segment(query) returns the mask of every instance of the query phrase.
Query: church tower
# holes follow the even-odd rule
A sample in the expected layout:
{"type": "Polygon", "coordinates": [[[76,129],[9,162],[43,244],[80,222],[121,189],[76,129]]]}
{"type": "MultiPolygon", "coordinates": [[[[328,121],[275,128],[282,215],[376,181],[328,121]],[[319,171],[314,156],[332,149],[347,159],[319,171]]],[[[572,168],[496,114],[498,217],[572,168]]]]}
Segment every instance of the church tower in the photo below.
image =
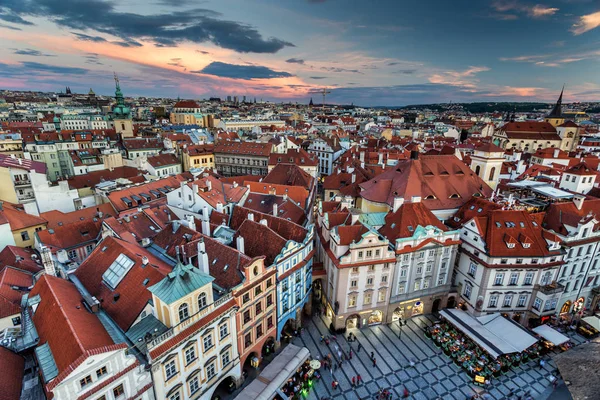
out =
{"type": "Polygon", "coordinates": [[[503,162],[505,161],[504,154],[504,150],[492,143],[486,143],[476,148],[471,156],[471,161],[470,168],[489,186],[494,190],[498,184],[503,162]]]}
{"type": "Polygon", "coordinates": [[[115,72],[114,76],[116,88],[115,94],[116,104],[113,108],[113,119],[116,133],[121,135],[122,138],[134,137],[133,126],[131,117],[130,110],[125,104],[123,95],[121,91],[119,80],[115,72]]]}
{"type": "Polygon", "coordinates": [[[565,119],[562,114],[562,102],[564,90],[564,85],[559,97],[555,105],[552,110],[545,119],[545,121],[551,124],[555,128],[564,123],[565,119]]]}

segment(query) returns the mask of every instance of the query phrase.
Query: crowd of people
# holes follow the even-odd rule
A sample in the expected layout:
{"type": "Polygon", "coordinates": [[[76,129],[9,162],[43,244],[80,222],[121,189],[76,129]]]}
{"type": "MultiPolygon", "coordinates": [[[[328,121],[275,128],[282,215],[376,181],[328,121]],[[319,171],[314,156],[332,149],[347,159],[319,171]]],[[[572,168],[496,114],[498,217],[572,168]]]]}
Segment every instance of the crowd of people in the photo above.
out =
{"type": "Polygon", "coordinates": [[[303,394],[306,395],[312,386],[313,380],[320,379],[320,374],[318,370],[314,370],[310,365],[311,359],[308,359],[297,369],[295,374],[290,378],[288,380],[281,390],[291,400],[298,400],[302,398],[303,394]]]}
{"type": "Polygon", "coordinates": [[[435,344],[443,350],[445,354],[453,359],[455,363],[463,368],[472,378],[479,377],[476,383],[483,383],[492,377],[496,377],[506,372],[512,367],[536,358],[540,356],[540,347],[538,342],[523,352],[503,355],[495,359],[472,340],[446,321],[438,321],[425,329],[425,334],[434,341],[435,344]]]}

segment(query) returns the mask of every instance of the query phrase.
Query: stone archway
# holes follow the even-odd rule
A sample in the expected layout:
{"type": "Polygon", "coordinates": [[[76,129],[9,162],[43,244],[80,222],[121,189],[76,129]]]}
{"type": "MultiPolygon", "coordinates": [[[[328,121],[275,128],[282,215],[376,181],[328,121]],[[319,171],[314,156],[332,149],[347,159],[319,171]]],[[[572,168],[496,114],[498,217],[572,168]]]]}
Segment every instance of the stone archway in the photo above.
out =
{"type": "Polygon", "coordinates": [[[396,322],[395,321],[404,319],[404,309],[400,307],[397,307],[394,311],[392,317],[392,322],[396,322]]]}
{"type": "Polygon", "coordinates": [[[434,313],[438,312],[440,307],[441,299],[435,299],[433,302],[431,312],[434,313]]]}
{"type": "Polygon", "coordinates": [[[454,308],[456,305],[456,300],[454,296],[452,296],[448,298],[446,308],[454,308]]]}
{"type": "Polygon", "coordinates": [[[346,322],[345,323],[346,329],[351,329],[360,328],[361,326],[360,316],[357,314],[353,314],[346,318],[346,322]]]}

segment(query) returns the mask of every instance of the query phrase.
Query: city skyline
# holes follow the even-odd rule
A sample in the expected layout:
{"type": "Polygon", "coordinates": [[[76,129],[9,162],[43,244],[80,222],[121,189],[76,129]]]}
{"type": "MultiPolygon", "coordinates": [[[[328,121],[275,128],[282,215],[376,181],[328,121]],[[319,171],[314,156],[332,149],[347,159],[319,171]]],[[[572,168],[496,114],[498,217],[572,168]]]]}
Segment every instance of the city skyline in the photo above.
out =
{"type": "Polygon", "coordinates": [[[600,56],[600,7],[591,0],[552,0],[541,3],[501,0],[472,3],[462,0],[453,2],[381,1],[372,2],[323,0],[293,1],[182,1],[175,10],[165,1],[116,3],[102,0],[83,1],[71,0],[9,1],[0,6],[0,52],[0,89],[57,91],[66,86],[80,93],[92,87],[98,94],[111,94],[114,88],[113,70],[121,77],[125,94],[131,96],[202,98],[232,95],[276,101],[321,102],[320,88],[328,88],[327,102],[373,106],[395,106],[424,103],[488,101],[553,101],[565,82],[565,101],[597,101],[600,97],[600,83],[596,73],[600,56]]]}

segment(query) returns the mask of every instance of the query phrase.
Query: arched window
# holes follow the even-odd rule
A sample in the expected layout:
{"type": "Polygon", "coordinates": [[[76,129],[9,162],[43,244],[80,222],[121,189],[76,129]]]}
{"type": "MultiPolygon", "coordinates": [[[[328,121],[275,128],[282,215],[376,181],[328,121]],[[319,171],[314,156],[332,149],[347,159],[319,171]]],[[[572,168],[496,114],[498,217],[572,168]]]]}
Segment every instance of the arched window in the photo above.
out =
{"type": "Polygon", "coordinates": [[[489,178],[488,180],[494,180],[494,177],[496,168],[494,167],[492,167],[490,171],[489,178]]]}
{"type": "Polygon", "coordinates": [[[189,318],[188,306],[187,303],[184,303],[180,305],[178,313],[179,313],[179,317],[180,323],[188,318],[189,318]]]}
{"type": "Polygon", "coordinates": [[[207,304],[206,295],[205,293],[201,293],[198,297],[198,305],[199,309],[205,308],[207,304]]]}
{"type": "Polygon", "coordinates": [[[480,167],[478,164],[475,169],[475,172],[477,176],[480,176],[480,167]]]}

